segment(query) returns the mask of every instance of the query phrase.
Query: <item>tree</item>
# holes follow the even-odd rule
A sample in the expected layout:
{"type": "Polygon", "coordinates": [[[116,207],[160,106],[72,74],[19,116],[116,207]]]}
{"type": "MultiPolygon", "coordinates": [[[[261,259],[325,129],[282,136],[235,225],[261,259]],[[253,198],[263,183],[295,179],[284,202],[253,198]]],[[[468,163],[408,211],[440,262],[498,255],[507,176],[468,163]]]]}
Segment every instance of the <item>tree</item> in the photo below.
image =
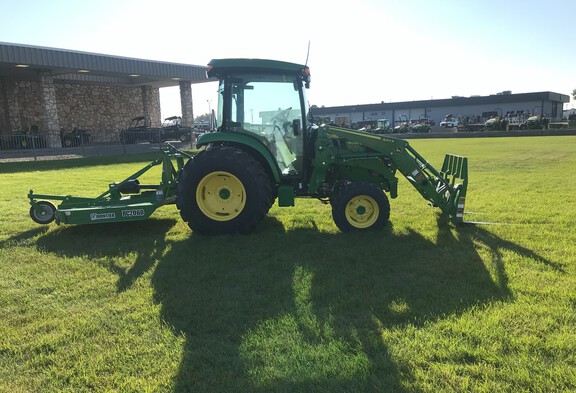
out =
{"type": "Polygon", "coordinates": [[[576,99],[576,90],[575,88],[572,92],[572,97],[575,101],[576,99]]]}
{"type": "Polygon", "coordinates": [[[209,121],[210,119],[210,115],[209,113],[205,113],[205,114],[200,115],[195,118],[195,122],[204,121],[209,121]]]}

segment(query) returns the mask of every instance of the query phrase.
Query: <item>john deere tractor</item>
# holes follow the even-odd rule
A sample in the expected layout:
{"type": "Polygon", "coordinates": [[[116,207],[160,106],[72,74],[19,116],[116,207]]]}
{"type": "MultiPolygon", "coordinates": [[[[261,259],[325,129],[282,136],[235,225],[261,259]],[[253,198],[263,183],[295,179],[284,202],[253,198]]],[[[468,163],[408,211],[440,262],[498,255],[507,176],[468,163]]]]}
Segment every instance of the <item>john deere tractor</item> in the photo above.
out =
{"type": "Polygon", "coordinates": [[[387,193],[392,199],[398,196],[397,172],[401,173],[431,205],[439,207],[455,223],[462,222],[467,185],[467,158],[446,154],[442,168],[438,172],[404,140],[330,125],[312,123],[305,92],[310,87],[310,71],[306,65],[260,59],[222,59],[209,62],[208,76],[219,80],[216,132],[205,133],[196,142],[201,151],[193,157],[168,145],[163,148],[163,156],[122,181],[109,184],[109,190],[94,198],[36,194],[30,189],[30,216],[38,223],[82,224],[145,220],[160,206],[175,203],[183,219],[195,233],[206,234],[249,233],[255,229],[277,200],[279,207],[295,206],[295,198],[316,198],[331,205],[333,220],[341,231],[366,231],[383,227],[389,218],[390,208],[387,193]],[[156,165],[162,165],[162,178],[159,184],[140,184],[137,178],[156,165]],[[58,207],[40,198],[62,201],[58,207]]]}
{"type": "Polygon", "coordinates": [[[253,59],[223,59],[209,62],[208,76],[219,79],[218,95],[217,132],[202,135],[196,144],[204,149],[185,165],[178,180],[176,203],[182,217],[194,232],[212,234],[252,231],[265,216],[276,199],[281,207],[294,206],[295,198],[312,197],[331,204],[333,220],[341,231],[361,231],[381,228],[389,218],[390,206],[386,192],[394,199],[398,194],[397,170],[433,205],[440,207],[455,222],[461,222],[467,185],[467,158],[447,154],[442,170],[438,172],[404,140],[327,125],[311,124],[306,91],[310,84],[310,72],[307,66],[285,62],[253,59]]]}

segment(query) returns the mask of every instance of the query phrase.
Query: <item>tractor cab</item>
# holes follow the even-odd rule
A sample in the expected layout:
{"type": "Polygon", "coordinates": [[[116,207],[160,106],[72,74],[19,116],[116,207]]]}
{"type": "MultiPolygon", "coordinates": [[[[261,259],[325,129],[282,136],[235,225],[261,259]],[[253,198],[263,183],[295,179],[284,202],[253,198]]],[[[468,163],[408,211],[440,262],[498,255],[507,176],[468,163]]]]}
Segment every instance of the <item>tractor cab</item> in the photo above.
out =
{"type": "Polygon", "coordinates": [[[245,139],[234,139],[237,143],[260,144],[264,145],[275,162],[282,177],[300,177],[305,166],[304,161],[305,132],[307,128],[308,104],[305,94],[305,87],[309,88],[310,78],[308,66],[278,61],[254,59],[227,59],[225,60],[213,60],[209,63],[208,76],[219,78],[218,94],[217,127],[218,132],[241,134],[245,139]]]}

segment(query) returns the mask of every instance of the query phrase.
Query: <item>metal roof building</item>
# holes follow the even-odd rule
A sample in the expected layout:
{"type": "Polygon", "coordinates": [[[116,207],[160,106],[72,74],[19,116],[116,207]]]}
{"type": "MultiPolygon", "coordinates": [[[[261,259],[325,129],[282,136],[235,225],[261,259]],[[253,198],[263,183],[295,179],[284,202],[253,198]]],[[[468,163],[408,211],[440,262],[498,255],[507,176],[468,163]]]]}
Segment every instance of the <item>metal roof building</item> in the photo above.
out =
{"type": "Polygon", "coordinates": [[[438,123],[448,114],[452,114],[456,116],[464,116],[486,118],[493,116],[501,116],[510,112],[521,112],[538,115],[543,114],[553,119],[561,119],[563,112],[563,104],[568,103],[571,98],[567,95],[551,92],[540,92],[515,94],[508,91],[488,96],[454,97],[447,99],[442,99],[385,103],[313,108],[313,116],[329,118],[333,121],[350,124],[362,121],[386,118],[396,123],[402,118],[418,120],[422,118],[426,118],[438,123]]]}
{"type": "MultiPolygon", "coordinates": [[[[53,145],[57,144],[56,133],[63,129],[80,125],[94,129],[118,130],[131,117],[148,114],[155,124],[160,124],[160,110],[159,87],[180,86],[182,121],[183,125],[193,125],[192,98],[192,85],[210,81],[205,74],[208,67],[124,57],[45,47],[0,42],[0,134],[15,132],[33,127],[44,131],[53,145]]],[[[113,135],[101,138],[109,140],[113,135]]]]}
{"type": "Polygon", "coordinates": [[[89,83],[123,85],[147,85],[155,87],[162,87],[177,86],[181,80],[193,83],[208,82],[205,72],[208,67],[122,57],[61,49],[0,42],[0,76],[14,78],[22,80],[38,80],[39,71],[61,81],[67,81],[75,83],[89,83]]]}

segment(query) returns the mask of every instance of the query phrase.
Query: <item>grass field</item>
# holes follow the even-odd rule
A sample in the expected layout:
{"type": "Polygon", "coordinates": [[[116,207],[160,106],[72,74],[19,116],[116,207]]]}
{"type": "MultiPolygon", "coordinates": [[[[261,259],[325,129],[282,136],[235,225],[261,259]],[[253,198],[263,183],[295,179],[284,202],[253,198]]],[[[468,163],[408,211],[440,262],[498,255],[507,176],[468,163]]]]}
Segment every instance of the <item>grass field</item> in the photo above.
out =
{"type": "Polygon", "coordinates": [[[365,234],[340,234],[331,219],[330,207],[315,200],[297,200],[295,208],[274,208],[256,232],[248,236],[199,237],[190,231],[173,206],[163,207],[144,223],[73,226],[37,226],[28,216],[27,191],[94,196],[150,161],[151,156],[87,159],[0,165],[0,392],[465,392],[567,392],[576,390],[576,158],[576,136],[550,137],[414,140],[409,142],[437,168],[446,152],[469,156],[470,183],[467,202],[468,220],[496,223],[453,227],[401,177],[398,198],[391,201],[391,223],[382,231],[365,234]]]}

